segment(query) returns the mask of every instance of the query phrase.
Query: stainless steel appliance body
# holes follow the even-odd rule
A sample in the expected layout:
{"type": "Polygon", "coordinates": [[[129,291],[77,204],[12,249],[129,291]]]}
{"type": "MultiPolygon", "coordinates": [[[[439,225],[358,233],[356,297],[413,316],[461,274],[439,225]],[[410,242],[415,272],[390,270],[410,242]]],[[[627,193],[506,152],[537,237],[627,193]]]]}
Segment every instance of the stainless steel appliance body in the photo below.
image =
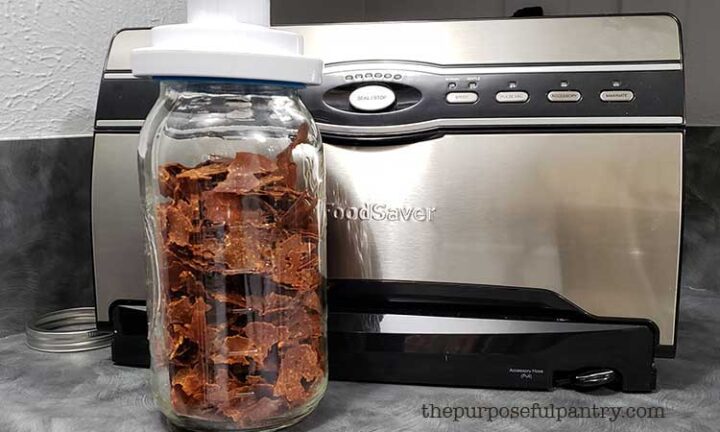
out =
{"type": "MultiPolygon", "coordinates": [[[[678,21],[668,15],[611,17],[311,26],[291,28],[305,36],[309,53],[327,61],[324,88],[307,90],[306,100],[331,144],[328,151],[330,248],[332,280],[398,281],[533,288],[554,292],[587,313],[601,317],[649,319],[659,327],[660,343],[671,352],[675,342],[682,212],[683,110],[683,63],[678,21]],[[393,90],[396,103],[378,112],[353,105],[353,96],[374,85],[393,90]]],[[[370,90],[369,97],[381,97],[370,90]]]]}
{"type": "Polygon", "coordinates": [[[448,135],[416,143],[396,146],[332,147],[328,153],[329,183],[332,199],[328,212],[331,256],[343,258],[330,261],[333,279],[426,282],[538,288],[553,291],[592,315],[604,317],[647,318],[659,327],[662,345],[674,345],[680,239],[682,180],[682,133],[613,132],[573,133],[478,134],[448,135]]]}
{"type": "MultiPolygon", "coordinates": [[[[288,28],[305,36],[307,53],[327,61],[323,87],[306,90],[303,98],[319,124],[327,144],[329,247],[331,302],[344,317],[330,318],[340,328],[350,328],[348,314],[407,317],[405,333],[412,334],[418,316],[440,315],[465,319],[502,318],[594,322],[599,324],[638,323],[652,328],[652,355],[673,356],[675,351],[682,212],[684,97],[683,60],[679,25],[672,16],[636,16],[323,25],[288,28]]],[[[111,49],[99,105],[96,140],[94,215],[96,275],[99,321],[109,323],[111,305],[143,299],[140,222],[133,163],[136,134],[154,89],[127,74],[129,50],[147,43],[145,31],[120,32],[111,49]]],[[[354,331],[383,332],[381,327],[354,331]]]]}

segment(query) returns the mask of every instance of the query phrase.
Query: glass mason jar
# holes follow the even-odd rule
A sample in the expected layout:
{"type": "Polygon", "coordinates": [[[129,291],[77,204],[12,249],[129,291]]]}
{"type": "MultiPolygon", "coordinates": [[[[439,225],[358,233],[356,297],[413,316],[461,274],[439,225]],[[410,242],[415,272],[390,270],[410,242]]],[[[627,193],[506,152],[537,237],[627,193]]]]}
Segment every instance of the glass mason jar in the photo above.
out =
{"type": "Polygon", "coordinates": [[[168,80],[161,83],[161,94],[143,129],[139,153],[145,212],[148,265],[150,342],[152,357],[152,385],[159,407],[172,424],[189,430],[218,431],[275,430],[298,422],[317,406],[327,386],[325,224],[324,161],[321,140],[312,117],[299,99],[297,87],[236,81],[168,80]]]}

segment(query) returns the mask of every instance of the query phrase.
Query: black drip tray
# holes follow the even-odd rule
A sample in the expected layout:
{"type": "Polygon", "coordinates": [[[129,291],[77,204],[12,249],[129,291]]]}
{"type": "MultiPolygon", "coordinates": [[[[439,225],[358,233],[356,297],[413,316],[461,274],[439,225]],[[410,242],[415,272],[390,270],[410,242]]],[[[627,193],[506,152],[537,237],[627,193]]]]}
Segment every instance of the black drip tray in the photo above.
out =
{"type": "MultiPolygon", "coordinates": [[[[655,389],[656,375],[654,366],[655,334],[651,326],[640,323],[595,323],[545,320],[466,318],[404,314],[344,312],[329,314],[330,376],[335,380],[427,385],[542,390],[563,386],[586,388],[596,386],[607,386],[628,392],[647,392],[655,389]]],[[[147,335],[147,318],[144,306],[122,305],[113,309],[114,336],[111,359],[120,366],[148,367],[150,363],[147,335]]]]}
{"type": "Polygon", "coordinates": [[[656,373],[654,366],[655,337],[651,328],[641,324],[604,324],[575,322],[535,321],[357,313],[331,313],[329,325],[330,371],[331,379],[390,383],[539,390],[548,390],[558,386],[573,386],[578,387],[609,386],[627,392],[648,392],[655,389],[656,373]]]}

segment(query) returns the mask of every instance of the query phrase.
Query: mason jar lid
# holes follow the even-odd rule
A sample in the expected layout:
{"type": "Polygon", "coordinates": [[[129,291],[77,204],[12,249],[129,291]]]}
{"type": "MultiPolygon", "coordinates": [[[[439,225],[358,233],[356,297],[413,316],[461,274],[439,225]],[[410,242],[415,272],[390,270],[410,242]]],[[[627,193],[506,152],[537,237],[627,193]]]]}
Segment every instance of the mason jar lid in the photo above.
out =
{"type": "Polygon", "coordinates": [[[68,353],[95,350],[110,346],[113,334],[109,332],[97,331],[96,324],[95,308],[74,308],[50,313],[27,325],[26,330],[27,345],[31,348],[39,351],[55,353],[68,353]]]}
{"type": "Polygon", "coordinates": [[[287,82],[314,85],[322,83],[323,60],[303,56],[304,45],[302,35],[270,28],[270,0],[188,0],[188,24],[155,27],[151,32],[152,46],[134,50],[132,57],[133,73],[138,76],[167,77],[195,77],[287,82]]]}

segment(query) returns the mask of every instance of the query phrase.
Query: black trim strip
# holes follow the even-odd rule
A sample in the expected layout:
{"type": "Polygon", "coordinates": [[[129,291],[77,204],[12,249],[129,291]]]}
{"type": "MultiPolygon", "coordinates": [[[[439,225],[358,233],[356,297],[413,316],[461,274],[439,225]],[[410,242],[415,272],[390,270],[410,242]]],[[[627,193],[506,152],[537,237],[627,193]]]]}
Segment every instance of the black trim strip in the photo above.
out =
{"type": "Polygon", "coordinates": [[[649,319],[614,317],[601,317],[590,313],[557,293],[550,290],[518,287],[399,281],[341,280],[331,280],[328,301],[331,312],[370,313],[381,313],[478,318],[562,321],[604,324],[634,324],[648,327],[654,336],[654,346],[663,347],[658,354],[666,354],[675,350],[675,346],[659,346],[659,330],[656,324],[649,319]]]}

